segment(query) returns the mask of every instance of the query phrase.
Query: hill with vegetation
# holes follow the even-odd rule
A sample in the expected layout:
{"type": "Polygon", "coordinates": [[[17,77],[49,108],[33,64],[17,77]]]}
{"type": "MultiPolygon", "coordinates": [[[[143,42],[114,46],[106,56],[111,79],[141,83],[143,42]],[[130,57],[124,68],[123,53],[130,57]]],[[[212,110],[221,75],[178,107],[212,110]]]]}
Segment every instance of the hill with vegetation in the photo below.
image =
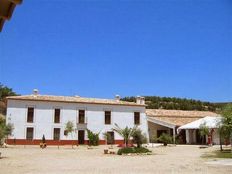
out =
{"type": "MultiPolygon", "coordinates": [[[[148,109],[160,109],[179,110],[189,110],[208,111],[219,111],[228,103],[216,103],[206,102],[198,100],[182,98],[170,97],[149,96],[148,96],[145,96],[145,102],[147,106],[145,107],[148,109]]],[[[136,102],[136,97],[126,97],[121,99],[124,101],[136,102]]]]}

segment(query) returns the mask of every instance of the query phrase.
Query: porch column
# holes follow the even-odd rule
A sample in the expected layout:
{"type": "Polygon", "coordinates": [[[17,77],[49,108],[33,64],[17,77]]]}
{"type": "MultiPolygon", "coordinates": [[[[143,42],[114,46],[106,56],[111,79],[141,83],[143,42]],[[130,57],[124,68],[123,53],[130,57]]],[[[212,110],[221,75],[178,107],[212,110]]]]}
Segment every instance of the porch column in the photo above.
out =
{"type": "Polygon", "coordinates": [[[175,130],[175,126],[173,129],[173,143],[175,144],[176,143],[175,140],[175,134],[176,136],[175,130]]]}
{"type": "Polygon", "coordinates": [[[190,143],[189,130],[187,129],[185,130],[186,136],[186,144],[189,144],[190,143]]]}

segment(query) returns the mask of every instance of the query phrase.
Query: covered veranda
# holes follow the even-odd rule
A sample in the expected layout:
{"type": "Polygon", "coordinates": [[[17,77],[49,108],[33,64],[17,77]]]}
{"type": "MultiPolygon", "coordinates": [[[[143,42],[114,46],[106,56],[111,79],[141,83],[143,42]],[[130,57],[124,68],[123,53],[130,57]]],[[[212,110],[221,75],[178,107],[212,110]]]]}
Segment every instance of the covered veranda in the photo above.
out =
{"type": "Polygon", "coordinates": [[[173,137],[173,142],[175,145],[176,129],[176,125],[163,121],[160,120],[153,117],[147,117],[148,124],[149,138],[151,143],[152,138],[154,138],[154,136],[158,138],[162,133],[166,133],[172,135],[173,137]]]}
{"type": "Polygon", "coordinates": [[[206,117],[199,119],[184,125],[179,127],[177,130],[178,135],[181,131],[185,131],[186,135],[186,143],[189,144],[199,144],[203,143],[212,144],[219,144],[219,139],[218,128],[220,124],[221,120],[221,117],[219,116],[214,117],[206,116],[206,117]],[[202,139],[200,136],[199,132],[200,126],[204,124],[208,129],[209,127],[209,135],[204,137],[202,141],[202,139]]]}

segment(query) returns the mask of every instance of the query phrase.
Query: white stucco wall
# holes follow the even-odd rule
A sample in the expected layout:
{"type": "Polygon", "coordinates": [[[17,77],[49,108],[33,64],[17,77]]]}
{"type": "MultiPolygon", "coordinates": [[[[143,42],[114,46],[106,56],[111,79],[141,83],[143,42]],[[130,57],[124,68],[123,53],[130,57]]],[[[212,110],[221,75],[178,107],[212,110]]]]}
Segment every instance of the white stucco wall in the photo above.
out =
{"type": "MultiPolygon", "coordinates": [[[[139,106],[133,106],[111,105],[87,104],[55,102],[28,101],[21,100],[14,100],[10,99],[12,100],[8,100],[7,109],[7,122],[13,124],[14,128],[13,133],[11,138],[22,139],[26,139],[26,127],[34,127],[34,139],[41,139],[44,133],[46,139],[53,139],[53,128],[61,128],[61,140],[71,139],[76,140],[78,139],[77,131],[74,132],[72,136],[69,135],[68,137],[64,136],[65,123],[69,121],[73,121],[75,128],[78,121],[78,109],[85,109],[85,115],[87,123],[87,128],[94,132],[100,132],[100,139],[104,139],[102,134],[106,131],[110,131],[114,127],[114,123],[117,123],[122,128],[127,126],[132,128],[134,125],[134,112],[140,112],[140,124],[139,126],[144,133],[148,134],[147,122],[145,112],[145,107],[139,106]],[[31,106],[34,107],[34,123],[27,123],[27,108],[31,106]],[[61,114],[60,123],[54,123],[54,108],[61,108],[61,114]],[[111,125],[105,125],[105,110],[111,111],[111,125]]],[[[121,140],[122,138],[115,132],[115,140],[121,140]]],[[[87,141],[87,133],[85,133],[85,138],[87,141]]]]}

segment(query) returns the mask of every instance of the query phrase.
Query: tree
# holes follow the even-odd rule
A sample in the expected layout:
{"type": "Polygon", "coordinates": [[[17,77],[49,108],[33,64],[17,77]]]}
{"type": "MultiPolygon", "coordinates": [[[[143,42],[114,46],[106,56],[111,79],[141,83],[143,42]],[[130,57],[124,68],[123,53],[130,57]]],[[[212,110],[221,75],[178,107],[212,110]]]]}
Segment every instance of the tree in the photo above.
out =
{"type": "Polygon", "coordinates": [[[204,123],[200,125],[199,130],[200,136],[202,139],[202,145],[204,141],[204,137],[209,135],[209,129],[206,125],[206,123],[204,123]]]}
{"type": "Polygon", "coordinates": [[[228,137],[226,138],[226,131],[224,127],[221,122],[219,123],[217,124],[219,124],[218,127],[219,136],[220,146],[220,151],[223,151],[223,146],[222,148],[223,140],[226,139],[228,139],[228,137]]]}
{"type": "Polygon", "coordinates": [[[147,137],[142,133],[141,129],[136,129],[133,134],[132,136],[133,138],[134,143],[136,143],[138,148],[140,148],[142,144],[147,142],[147,137]]]}
{"type": "Polygon", "coordinates": [[[136,130],[137,128],[137,126],[132,127],[134,128],[130,128],[127,126],[124,128],[120,128],[115,122],[115,128],[111,129],[116,132],[123,137],[124,141],[126,147],[128,147],[129,141],[132,136],[136,130]]]}
{"type": "Polygon", "coordinates": [[[162,132],[161,136],[158,137],[157,140],[158,141],[162,142],[164,146],[167,146],[168,143],[172,143],[172,138],[169,134],[163,133],[162,132]]]}
{"type": "MultiPolygon", "coordinates": [[[[145,96],[146,106],[147,109],[161,109],[159,108],[168,109],[172,109],[191,110],[210,111],[212,111],[221,110],[225,103],[216,103],[204,102],[197,100],[183,98],[167,97],[149,96],[145,96]]],[[[121,100],[126,101],[135,102],[137,98],[133,97],[126,97],[121,99],[121,100]]]]}
{"type": "MultiPolygon", "coordinates": [[[[66,135],[71,134],[73,140],[73,134],[72,134],[75,129],[74,130],[74,125],[72,121],[68,121],[66,124],[65,128],[65,132],[68,134],[66,135]]],[[[73,145],[72,143],[72,147],[73,149],[73,145]]]]}
{"type": "Polygon", "coordinates": [[[12,134],[13,128],[13,124],[8,123],[7,125],[6,122],[6,121],[4,116],[0,114],[0,145],[1,145],[5,142],[5,138],[6,138],[10,135],[12,134]]]}
{"type": "Polygon", "coordinates": [[[89,142],[90,147],[91,145],[95,146],[99,145],[99,136],[100,132],[96,133],[93,132],[88,129],[87,130],[87,131],[89,142]]]}
{"type": "Polygon", "coordinates": [[[2,101],[8,96],[16,96],[17,94],[11,89],[13,88],[10,88],[6,86],[5,86],[0,83],[0,100],[2,101]]]}
{"type": "Polygon", "coordinates": [[[18,95],[11,89],[13,88],[10,88],[6,86],[5,86],[0,83],[0,113],[5,115],[6,113],[6,97],[11,96],[13,96],[18,95]]]}
{"type": "Polygon", "coordinates": [[[222,109],[221,114],[222,115],[221,128],[220,127],[221,132],[220,132],[225,139],[230,139],[231,149],[232,151],[232,104],[229,104],[227,105],[222,109]]]}

